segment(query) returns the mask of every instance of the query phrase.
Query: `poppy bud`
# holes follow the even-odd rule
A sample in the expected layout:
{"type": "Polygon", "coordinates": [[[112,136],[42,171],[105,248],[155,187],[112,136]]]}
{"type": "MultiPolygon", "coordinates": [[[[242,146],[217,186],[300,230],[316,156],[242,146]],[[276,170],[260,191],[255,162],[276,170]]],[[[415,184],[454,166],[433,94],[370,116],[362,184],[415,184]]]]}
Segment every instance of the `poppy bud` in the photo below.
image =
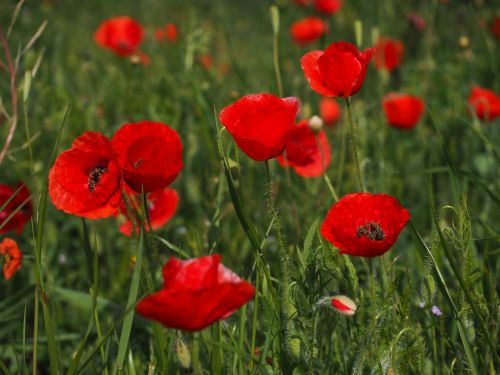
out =
{"type": "Polygon", "coordinates": [[[354,301],[349,298],[349,297],[343,295],[340,295],[332,297],[331,302],[331,306],[338,312],[343,315],[351,316],[355,314],[357,307],[354,301]]]}
{"type": "Polygon", "coordinates": [[[323,125],[323,121],[319,116],[315,115],[311,117],[308,123],[309,127],[316,133],[320,131],[322,129],[323,125]]]}
{"type": "Polygon", "coordinates": [[[188,345],[183,341],[181,337],[176,337],[175,339],[174,346],[174,350],[177,358],[180,364],[183,369],[187,369],[191,368],[191,354],[188,345]]]}

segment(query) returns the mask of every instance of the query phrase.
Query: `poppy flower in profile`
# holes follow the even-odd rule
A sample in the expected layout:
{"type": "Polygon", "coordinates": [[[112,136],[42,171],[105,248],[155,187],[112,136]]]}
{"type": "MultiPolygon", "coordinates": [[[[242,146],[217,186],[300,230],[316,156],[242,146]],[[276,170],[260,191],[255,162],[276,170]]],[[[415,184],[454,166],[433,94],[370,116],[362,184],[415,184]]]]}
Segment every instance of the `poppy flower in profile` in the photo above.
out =
{"type": "Polygon", "coordinates": [[[303,45],[314,42],[320,38],[328,29],[327,25],[321,18],[317,17],[307,17],[297,21],[293,23],[290,29],[290,33],[294,42],[298,44],[303,45]]]}
{"type": "Polygon", "coordinates": [[[9,280],[21,266],[22,260],[22,254],[17,244],[12,238],[6,237],[0,244],[0,255],[3,255],[4,259],[3,270],[3,274],[5,279],[9,280]]]}
{"type": "Polygon", "coordinates": [[[253,94],[242,97],[234,103],[222,109],[219,116],[221,122],[232,136],[241,150],[251,158],[257,161],[269,160],[276,157],[282,153],[285,148],[289,138],[295,118],[299,110],[300,105],[298,99],[294,97],[280,98],[270,94],[264,93],[262,94],[253,94]]]}
{"type": "Polygon", "coordinates": [[[310,127],[307,120],[302,120],[292,128],[289,140],[283,153],[277,159],[280,165],[285,167],[288,165],[294,168],[295,172],[302,177],[317,177],[322,175],[328,167],[331,160],[331,152],[325,132],[321,130],[316,134],[310,127]]]}
{"type": "MultiPolygon", "coordinates": [[[[179,200],[178,194],[174,189],[166,188],[164,189],[152,192],[147,195],[148,214],[151,225],[151,229],[156,230],[162,227],[172,218],[176,211],[179,200]]],[[[126,220],[119,228],[120,232],[127,236],[131,236],[134,226],[136,229],[140,228],[140,222],[134,217],[131,218],[123,201],[119,211],[123,214],[126,220]]],[[[140,206],[141,198],[140,194],[136,193],[137,194],[132,193],[130,196],[131,209],[136,209],[140,206]]],[[[149,230],[149,226],[146,224],[146,230],[149,230]]]]}
{"type": "Polygon", "coordinates": [[[319,110],[320,116],[324,122],[328,126],[332,126],[336,124],[340,120],[341,116],[341,108],[337,101],[333,99],[329,98],[322,98],[319,103],[319,110]]]}
{"type": "Polygon", "coordinates": [[[353,256],[374,257],[384,254],[396,241],[401,231],[411,216],[406,209],[400,206],[394,197],[384,194],[358,193],[352,193],[344,196],[332,206],[323,222],[320,230],[323,237],[339,249],[341,254],[347,254],[353,256]]]}
{"type": "Polygon", "coordinates": [[[405,49],[403,43],[400,41],[387,38],[380,38],[375,47],[375,51],[374,60],[376,68],[381,69],[387,69],[389,72],[399,67],[402,61],[404,54],[405,49]]]}
{"type": "Polygon", "coordinates": [[[31,195],[27,186],[23,183],[19,183],[14,187],[0,183],[0,207],[3,207],[7,201],[11,200],[0,212],[0,233],[5,233],[14,229],[19,234],[21,233],[24,226],[32,217],[32,210],[31,195]]]}
{"type": "Polygon", "coordinates": [[[72,147],[59,155],[49,172],[49,183],[48,192],[55,207],[67,213],[91,219],[95,219],[108,217],[116,213],[119,206],[121,197],[122,179],[120,170],[115,153],[108,138],[98,132],[85,132],[73,141],[72,147]]]}
{"type": "Polygon", "coordinates": [[[132,18],[127,16],[120,16],[108,19],[102,22],[94,34],[94,38],[97,44],[102,47],[111,50],[119,56],[128,56],[132,55],[137,51],[138,47],[142,41],[144,32],[142,26],[132,18]]]}
{"type": "Polygon", "coordinates": [[[301,63],[305,76],[313,90],[322,95],[328,97],[334,96],[341,97],[348,97],[356,94],[360,89],[363,83],[365,77],[368,64],[374,52],[373,48],[369,48],[361,52],[352,44],[345,42],[334,42],[324,51],[318,50],[307,53],[301,58],[301,63]]]}
{"type": "Polygon", "coordinates": [[[137,192],[141,192],[143,187],[145,192],[151,192],[162,189],[174,181],[183,167],[182,156],[182,144],[178,133],[167,125],[159,122],[144,121],[123,125],[114,135],[111,142],[114,149],[126,183],[137,192]]]}
{"type": "Polygon", "coordinates": [[[157,41],[161,41],[165,40],[172,43],[177,41],[179,36],[179,32],[177,26],[173,23],[167,23],[164,27],[155,29],[155,37],[157,41]]]}
{"type": "Polygon", "coordinates": [[[340,0],[314,0],[314,5],[317,10],[327,15],[331,15],[337,12],[341,9],[342,5],[342,1],[340,0]]]}
{"type": "Polygon", "coordinates": [[[410,129],[416,126],[422,115],[424,110],[424,102],[417,96],[394,93],[389,93],[382,99],[382,105],[387,121],[392,126],[401,129],[410,129]]]}
{"type": "Polygon", "coordinates": [[[158,321],[166,327],[188,331],[199,331],[219,320],[226,318],[243,305],[253,298],[255,291],[254,287],[239,277],[220,263],[220,255],[216,254],[184,261],[171,257],[163,268],[163,288],[159,291],[146,297],[140,301],[136,307],[137,313],[148,319],[158,321]]]}
{"type": "Polygon", "coordinates": [[[475,114],[478,118],[484,121],[491,121],[495,119],[500,116],[500,97],[495,94],[492,90],[482,88],[478,86],[473,86],[469,97],[468,102],[475,114]]]}

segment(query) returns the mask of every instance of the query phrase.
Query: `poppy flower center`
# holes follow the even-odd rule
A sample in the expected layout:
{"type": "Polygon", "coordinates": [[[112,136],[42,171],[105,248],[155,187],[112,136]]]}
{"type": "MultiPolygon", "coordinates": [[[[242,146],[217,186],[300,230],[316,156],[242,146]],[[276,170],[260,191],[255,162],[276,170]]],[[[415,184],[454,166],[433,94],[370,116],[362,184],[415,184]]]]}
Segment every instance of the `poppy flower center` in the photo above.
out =
{"type": "Polygon", "coordinates": [[[357,227],[356,232],[356,236],[359,237],[368,237],[370,240],[381,241],[385,239],[385,233],[379,224],[375,222],[370,222],[370,223],[357,227]]]}
{"type": "Polygon", "coordinates": [[[90,193],[94,192],[95,188],[99,182],[101,178],[102,174],[103,174],[107,171],[106,167],[99,166],[95,166],[89,173],[88,178],[88,188],[90,193]]]}

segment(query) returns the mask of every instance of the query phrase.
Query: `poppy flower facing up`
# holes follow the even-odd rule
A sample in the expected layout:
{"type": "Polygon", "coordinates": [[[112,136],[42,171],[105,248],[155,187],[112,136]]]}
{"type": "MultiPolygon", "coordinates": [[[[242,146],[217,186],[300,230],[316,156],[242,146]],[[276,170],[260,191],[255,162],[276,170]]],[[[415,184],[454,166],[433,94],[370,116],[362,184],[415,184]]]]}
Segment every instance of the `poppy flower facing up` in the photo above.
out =
{"type": "Polygon", "coordinates": [[[248,95],[241,98],[234,103],[222,109],[219,116],[221,122],[232,136],[241,150],[251,158],[257,161],[269,160],[278,156],[283,152],[289,139],[293,124],[299,110],[300,105],[298,99],[294,97],[280,98],[270,94],[264,93],[248,95]]]}
{"type": "Polygon", "coordinates": [[[401,231],[411,216],[406,209],[400,206],[394,197],[384,194],[358,193],[352,193],[344,196],[332,206],[321,226],[321,232],[322,236],[340,250],[340,254],[347,254],[353,256],[374,257],[384,254],[396,241],[401,231]]]}
{"type": "Polygon", "coordinates": [[[139,45],[142,41],[144,32],[142,26],[132,18],[127,16],[121,16],[117,17],[111,18],[102,22],[94,34],[94,38],[97,44],[102,47],[111,50],[119,56],[128,56],[132,55],[136,52],[139,45]]]}
{"type": "MultiPolygon", "coordinates": [[[[151,228],[154,230],[161,228],[163,226],[172,218],[176,211],[178,205],[179,199],[178,193],[173,189],[168,188],[160,190],[148,194],[147,199],[149,219],[151,223],[151,228]]],[[[125,216],[126,220],[119,228],[120,232],[130,237],[134,226],[139,229],[140,222],[136,222],[134,218],[130,218],[124,203],[122,202],[120,209],[121,213],[125,216]],[[135,222],[131,223],[133,219],[135,222]]],[[[132,198],[131,204],[135,205],[136,202],[141,200],[140,194],[135,194],[132,198]]],[[[146,230],[150,229],[146,224],[146,230]]]]}
{"type": "Polygon", "coordinates": [[[171,257],[163,268],[163,289],[153,294],[147,296],[138,303],[136,311],[145,318],[157,321],[167,327],[189,331],[199,331],[219,320],[225,319],[244,304],[253,298],[255,291],[254,287],[239,277],[220,263],[220,255],[216,254],[184,261],[171,257]]]}
{"type": "Polygon", "coordinates": [[[32,212],[31,194],[26,185],[22,183],[18,183],[15,187],[7,186],[9,185],[0,184],[0,207],[3,207],[6,202],[11,199],[9,203],[0,212],[0,233],[5,233],[14,229],[19,234],[21,233],[24,226],[31,218],[32,212]]]}
{"type": "Polygon", "coordinates": [[[491,121],[495,119],[500,116],[500,97],[495,94],[492,90],[482,88],[478,86],[473,86],[470,95],[468,99],[468,103],[473,110],[476,116],[480,119],[484,121],[491,121]]]}
{"type": "Polygon", "coordinates": [[[55,207],[67,213],[91,219],[105,218],[115,214],[120,204],[122,180],[119,166],[109,138],[97,132],[85,132],[73,142],[72,147],[59,155],[49,173],[49,194],[55,207]]]}
{"type": "Polygon", "coordinates": [[[336,124],[340,120],[341,116],[341,108],[337,101],[333,99],[329,98],[322,98],[319,103],[319,110],[320,116],[324,122],[328,126],[332,126],[336,124]]]}
{"type": "Polygon", "coordinates": [[[389,72],[399,67],[403,58],[404,54],[404,44],[400,41],[387,38],[380,38],[375,47],[375,51],[374,60],[376,68],[381,69],[387,69],[389,72]]]}
{"type": "Polygon", "coordinates": [[[328,167],[331,160],[331,153],[327,138],[324,131],[320,130],[316,135],[305,120],[301,120],[297,125],[293,126],[285,151],[277,159],[280,165],[285,167],[288,165],[294,168],[295,172],[302,177],[316,177],[321,176],[328,167]]]}
{"type": "Polygon", "coordinates": [[[167,23],[164,27],[156,29],[155,32],[155,37],[157,41],[161,41],[165,40],[172,43],[177,41],[179,36],[179,34],[177,26],[173,23],[167,23]]]}
{"type": "Polygon", "coordinates": [[[143,185],[145,193],[163,189],[174,181],[183,167],[182,156],[182,144],[179,135],[167,125],[158,122],[142,121],[142,122],[126,124],[119,129],[112,138],[112,146],[117,155],[118,162],[122,171],[125,182],[137,192],[141,192],[143,185]]]}
{"type": "Polygon", "coordinates": [[[341,9],[342,5],[342,1],[340,0],[314,0],[314,5],[317,10],[327,15],[331,15],[337,12],[341,9]]]}
{"type": "Polygon", "coordinates": [[[334,42],[324,51],[318,50],[307,53],[301,58],[301,63],[305,76],[313,90],[322,95],[328,97],[334,96],[339,97],[348,97],[356,94],[360,89],[363,83],[365,77],[368,64],[374,52],[375,49],[369,48],[361,52],[352,44],[345,42],[334,42]]]}
{"type": "Polygon", "coordinates": [[[385,96],[382,101],[382,105],[387,121],[392,126],[401,129],[410,129],[416,126],[424,111],[424,102],[419,98],[415,96],[395,93],[390,93],[385,96]]]}
{"type": "Polygon", "coordinates": [[[17,244],[13,239],[6,237],[0,244],[0,255],[3,255],[4,259],[3,268],[3,274],[5,279],[9,280],[21,266],[22,260],[22,254],[17,244]]]}
{"type": "Polygon", "coordinates": [[[298,44],[302,45],[314,42],[320,38],[328,29],[327,25],[321,18],[317,17],[307,17],[293,23],[290,29],[290,33],[294,42],[298,44]]]}

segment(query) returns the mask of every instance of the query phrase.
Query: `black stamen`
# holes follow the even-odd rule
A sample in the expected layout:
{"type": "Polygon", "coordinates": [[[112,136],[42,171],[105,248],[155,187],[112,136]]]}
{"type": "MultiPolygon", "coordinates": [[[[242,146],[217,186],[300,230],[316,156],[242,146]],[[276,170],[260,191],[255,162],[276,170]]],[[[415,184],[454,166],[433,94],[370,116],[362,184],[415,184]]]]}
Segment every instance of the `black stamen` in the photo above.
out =
{"type": "Polygon", "coordinates": [[[90,171],[88,177],[88,186],[89,192],[94,192],[95,188],[99,182],[102,175],[103,174],[107,171],[106,167],[97,166],[90,171]]]}
{"type": "Polygon", "coordinates": [[[357,228],[356,235],[357,237],[361,237],[365,236],[372,240],[379,241],[381,241],[385,239],[385,234],[383,230],[379,224],[375,222],[371,222],[369,223],[364,225],[357,228]]]}

